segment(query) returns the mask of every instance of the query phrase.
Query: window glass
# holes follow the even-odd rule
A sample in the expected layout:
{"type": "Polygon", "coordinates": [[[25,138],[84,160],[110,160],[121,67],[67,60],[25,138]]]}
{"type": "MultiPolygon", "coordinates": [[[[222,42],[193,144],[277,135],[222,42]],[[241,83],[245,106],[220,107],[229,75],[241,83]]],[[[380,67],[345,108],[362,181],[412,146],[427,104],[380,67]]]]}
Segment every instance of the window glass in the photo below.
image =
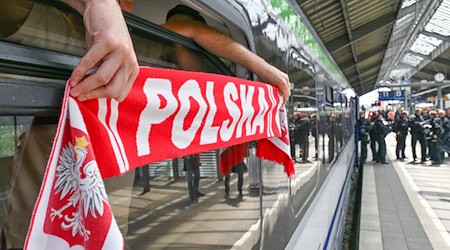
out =
{"type": "MultiPolygon", "coordinates": [[[[0,23],[0,40],[29,46],[63,53],[81,56],[85,53],[86,49],[84,33],[85,33],[82,17],[76,13],[69,11],[63,11],[54,6],[38,2],[27,0],[16,0],[17,4],[9,4],[4,6],[0,11],[1,14],[6,15],[5,20],[12,21],[0,23]],[[14,20],[15,25],[10,24],[14,20]],[[12,30],[11,27],[17,27],[12,30]]],[[[218,60],[214,62],[199,51],[182,46],[164,39],[140,33],[133,31],[131,35],[133,43],[140,65],[154,66],[193,71],[200,71],[214,73],[223,73],[223,70],[219,70],[218,65],[227,60],[218,60]]],[[[227,61],[227,65],[232,65],[227,61]]]]}
{"type": "MultiPolygon", "coordinates": [[[[199,153],[199,161],[200,165],[196,171],[187,166],[192,163],[188,158],[172,159],[140,167],[123,176],[104,180],[108,196],[115,218],[126,241],[127,249],[166,248],[170,249],[179,248],[202,249],[225,248],[251,249],[259,239],[260,204],[258,195],[250,194],[251,172],[256,170],[255,160],[245,160],[245,166],[235,167],[231,174],[226,178],[219,173],[217,151],[199,153]],[[199,187],[193,199],[189,195],[188,181],[199,187]],[[225,183],[225,179],[229,180],[228,191],[225,183]],[[198,175],[198,184],[194,183],[198,175]]],[[[57,125],[57,116],[53,117],[31,117],[27,120],[22,117],[0,117],[0,165],[2,173],[0,180],[0,228],[8,228],[3,244],[8,248],[22,248],[29,224],[31,215],[40,187],[57,125]],[[10,191],[13,184],[14,192],[10,191]]],[[[0,26],[2,36],[0,40],[80,56],[85,53],[84,32],[80,17],[41,3],[23,0],[17,2],[32,4],[23,6],[13,5],[13,13],[24,7],[31,7],[23,22],[17,23],[18,30],[8,33],[0,26]]],[[[217,73],[225,73],[214,59],[197,50],[188,48],[176,43],[140,32],[134,32],[132,36],[138,59],[142,65],[217,73]]],[[[5,14],[10,9],[0,9],[0,14],[5,14]]]]}
{"type": "Polygon", "coordinates": [[[11,4],[3,4],[0,12],[6,22],[0,22],[0,28],[1,40],[30,46],[40,48],[76,55],[83,55],[86,49],[84,37],[84,25],[80,16],[72,12],[63,12],[52,6],[39,2],[24,0],[16,0],[11,4]]]}
{"type": "Polygon", "coordinates": [[[153,37],[146,37],[140,34],[131,33],[133,34],[131,35],[138,60],[140,65],[152,66],[193,71],[223,74],[223,70],[219,69],[216,62],[215,64],[203,54],[197,51],[176,43],[170,42],[161,38],[153,37]]]}
{"type": "Polygon", "coordinates": [[[0,227],[9,229],[3,231],[5,236],[7,249],[12,248],[22,248],[24,236],[26,235],[32,210],[39,191],[43,173],[49,153],[56,126],[47,124],[54,119],[43,118],[39,119],[34,119],[32,117],[0,116],[0,166],[1,170],[0,185],[0,227]]]}

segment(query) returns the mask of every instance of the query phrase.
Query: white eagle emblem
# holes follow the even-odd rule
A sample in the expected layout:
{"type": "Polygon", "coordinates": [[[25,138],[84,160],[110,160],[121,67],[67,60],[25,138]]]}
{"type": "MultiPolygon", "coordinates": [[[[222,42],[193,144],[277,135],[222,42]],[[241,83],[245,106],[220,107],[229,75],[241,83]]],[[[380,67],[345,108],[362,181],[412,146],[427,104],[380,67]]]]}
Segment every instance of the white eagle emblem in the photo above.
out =
{"type": "Polygon", "coordinates": [[[79,233],[85,240],[89,240],[90,231],[85,228],[84,219],[90,215],[97,219],[97,215],[102,216],[104,212],[104,202],[107,202],[107,195],[96,161],[92,160],[83,166],[85,160],[88,152],[86,148],[88,144],[85,137],[76,137],[76,144],[74,147],[70,141],[67,146],[63,148],[59,159],[59,163],[56,169],[56,173],[57,179],[55,185],[55,194],[60,193],[61,200],[68,196],[68,203],[59,209],[51,208],[51,212],[50,216],[52,223],[56,217],[65,221],[60,224],[64,230],[72,230],[72,236],[74,237],[79,233]],[[77,210],[70,215],[63,214],[64,210],[72,206],[77,210]],[[81,178],[83,174],[84,178],[81,178]]]}

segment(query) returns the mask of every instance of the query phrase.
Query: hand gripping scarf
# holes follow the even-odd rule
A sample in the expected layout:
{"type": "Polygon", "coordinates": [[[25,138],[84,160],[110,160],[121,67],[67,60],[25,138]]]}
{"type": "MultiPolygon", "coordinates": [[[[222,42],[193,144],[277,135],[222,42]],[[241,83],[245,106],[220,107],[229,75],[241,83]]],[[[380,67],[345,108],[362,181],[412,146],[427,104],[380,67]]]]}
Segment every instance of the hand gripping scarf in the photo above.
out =
{"type": "Polygon", "coordinates": [[[257,140],[257,157],[280,163],[289,177],[294,173],[293,161],[290,156],[286,113],[276,88],[266,84],[221,75],[142,67],[132,89],[126,99],[120,103],[112,99],[96,99],[81,103],[69,96],[68,88],[66,89],[57,132],[38,199],[33,214],[24,249],[70,249],[73,245],[80,249],[124,249],[124,240],[114,219],[105,189],[103,179],[122,175],[139,166],[167,159],[223,148],[221,160],[221,171],[224,175],[229,173],[231,168],[246,157],[246,142],[257,140]]]}

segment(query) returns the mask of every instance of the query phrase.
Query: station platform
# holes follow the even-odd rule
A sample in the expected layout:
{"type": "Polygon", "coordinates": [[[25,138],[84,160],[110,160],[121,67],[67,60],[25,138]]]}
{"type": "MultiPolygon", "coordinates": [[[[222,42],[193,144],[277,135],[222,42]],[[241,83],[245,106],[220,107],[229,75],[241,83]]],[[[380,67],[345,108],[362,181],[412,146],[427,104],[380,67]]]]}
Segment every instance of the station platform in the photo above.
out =
{"type": "MultiPolygon", "coordinates": [[[[387,151],[387,160],[389,164],[381,164],[373,162],[370,148],[368,144],[368,158],[363,170],[363,184],[361,208],[360,228],[359,249],[418,249],[422,250],[429,249],[450,249],[450,158],[447,157],[443,164],[438,166],[432,165],[430,161],[423,163],[413,163],[410,142],[410,134],[407,140],[406,152],[407,160],[397,160],[395,154],[396,141],[394,133],[392,133],[386,137],[387,151]]],[[[419,145],[417,151],[420,156],[419,145]]]]}

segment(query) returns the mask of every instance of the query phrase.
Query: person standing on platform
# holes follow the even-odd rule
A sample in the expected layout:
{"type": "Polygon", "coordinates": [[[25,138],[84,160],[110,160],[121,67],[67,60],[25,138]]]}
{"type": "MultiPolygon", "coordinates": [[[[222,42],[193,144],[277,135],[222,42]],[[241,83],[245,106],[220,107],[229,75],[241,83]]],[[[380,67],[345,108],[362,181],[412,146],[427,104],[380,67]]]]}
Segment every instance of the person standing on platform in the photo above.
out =
{"type": "Polygon", "coordinates": [[[200,192],[199,191],[200,170],[199,168],[201,165],[199,154],[195,154],[184,157],[184,169],[187,173],[187,181],[188,187],[189,197],[191,201],[196,201],[198,197],[204,196],[204,194],[200,192]]]}
{"type": "Polygon", "coordinates": [[[318,140],[319,140],[317,132],[317,115],[318,114],[314,113],[310,115],[310,119],[311,123],[310,126],[311,134],[314,138],[315,151],[314,158],[317,159],[318,157],[318,140]]]}
{"type": "MultiPolygon", "coordinates": [[[[238,184],[237,188],[239,193],[239,197],[242,198],[243,194],[242,192],[243,190],[243,175],[247,170],[246,163],[245,165],[244,161],[242,161],[236,165],[232,168],[232,172],[238,174],[238,184]]],[[[225,186],[225,198],[227,198],[229,197],[230,185],[230,174],[228,174],[225,178],[224,184],[225,186]]]]}
{"type": "MultiPolygon", "coordinates": [[[[448,108],[444,111],[446,112],[446,117],[449,122],[450,122],[450,108],[448,108]]],[[[450,147],[450,133],[448,134],[447,135],[448,139],[446,145],[448,145],[449,149],[450,147]]],[[[447,153],[450,158],[450,150],[448,150],[447,153]]]]}
{"type": "Polygon", "coordinates": [[[369,140],[368,135],[372,127],[370,121],[365,118],[365,113],[366,112],[362,111],[359,114],[359,119],[357,123],[359,134],[359,139],[361,142],[361,152],[360,161],[363,165],[364,164],[367,158],[367,145],[369,140]]]}
{"type": "Polygon", "coordinates": [[[415,111],[415,114],[410,117],[409,122],[410,132],[412,136],[412,140],[411,143],[412,147],[413,161],[415,162],[417,158],[416,150],[416,146],[418,140],[419,141],[421,148],[421,161],[422,163],[426,161],[426,142],[425,135],[422,129],[422,125],[424,124],[424,119],[421,114],[422,114],[422,110],[418,107],[415,111]]]}
{"type": "Polygon", "coordinates": [[[438,164],[442,163],[442,160],[440,151],[439,147],[441,135],[443,134],[442,125],[442,121],[439,116],[438,118],[437,116],[437,112],[433,110],[429,112],[430,120],[429,122],[432,127],[431,129],[432,131],[432,135],[430,141],[429,150],[430,148],[430,157],[433,165],[434,164],[438,164]]]}
{"type": "Polygon", "coordinates": [[[310,125],[310,121],[307,114],[301,114],[297,124],[298,124],[297,131],[298,141],[301,151],[301,157],[303,162],[307,162],[308,160],[307,159],[309,155],[309,139],[310,125]]]}
{"type": "MultiPolygon", "coordinates": [[[[376,157],[378,149],[377,150],[377,145],[378,135],[376,134],[374,129],[372,129],[369,131],[370,141],[370,145],[373,159],[372,160],[376,162],[377,161],[376,157]]],[[[371,122],[371,127],[373,128],[378,116],[378,112],[374,111],[372,114],[370,122],[371,122]]]]}
{"type": "Polygon", "coordinates": [[[401,115],[400,115],[399,119],[397,119],[394,125],[394,131],[396,134],[397,145],[396,146],[396,153],[397,159],[404,159],[406,158],[405,151],[405,146],[406,138],[408,131],[409,128],[408,113],[407,111],[402,111],[401,115]]]}
{"type": "Polygon", "coordinates": [[[376,122],[373,129],[375,134],[377,134],[377,142],[379,146],[376,156],[376,162],[378,162],[382,164],[388,164],[386,161],[386,145],[385,138],[388,133],[389,129],[388,128],[383,122],[383,115],[379,114],[376,122]]]}
{"type": "Polygon", "coordinates": [[[439,149],[440,147],[441,153],[441,160],[443,161],[445,157],[444,155],[444,151],[445,149],[449,149],[450,143],[450,136],[449,138],[450,132],[450,120],[446,115],[446,111],[442,110],[439,110],[438,113],[440,118],[442,122],[442,134],[440,138],[439,149]]]}

